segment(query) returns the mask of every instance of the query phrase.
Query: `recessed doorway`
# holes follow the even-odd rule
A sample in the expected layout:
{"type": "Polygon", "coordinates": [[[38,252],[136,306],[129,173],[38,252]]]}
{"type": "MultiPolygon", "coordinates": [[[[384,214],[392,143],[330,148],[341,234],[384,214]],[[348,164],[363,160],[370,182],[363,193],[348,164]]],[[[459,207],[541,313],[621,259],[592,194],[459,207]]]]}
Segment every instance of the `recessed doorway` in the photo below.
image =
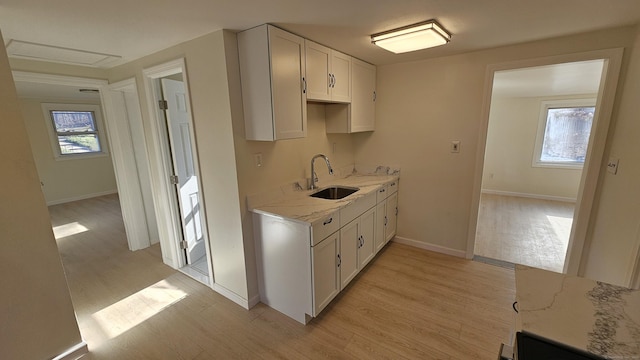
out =
{"type": "Polygon", "coordinates": [[[599,116],[610,113],[609,105],[604,112],[598,108],[602,100],[607,71],[611,71],[608,56],[599,57],[590,55],[581,61],[531,61],[524,66],[507,65],[500,69],[491,70],[491,87],[487,117],[485,145],[479,179],[478,209],[472,234],[473,256],[482,260],[510,265],[515,263],[538,267],[559,272],[566,272],[566,257],[571,251],[575,220],[581,203],[591,207],[591,194],[583,203],[585,181],[593,181],[597,168],[587,177],[585,172],[593,155],[592,142],[597,139],[596,163],[601,157],[601,142],[607,131],[597,127],[599,116]]]}

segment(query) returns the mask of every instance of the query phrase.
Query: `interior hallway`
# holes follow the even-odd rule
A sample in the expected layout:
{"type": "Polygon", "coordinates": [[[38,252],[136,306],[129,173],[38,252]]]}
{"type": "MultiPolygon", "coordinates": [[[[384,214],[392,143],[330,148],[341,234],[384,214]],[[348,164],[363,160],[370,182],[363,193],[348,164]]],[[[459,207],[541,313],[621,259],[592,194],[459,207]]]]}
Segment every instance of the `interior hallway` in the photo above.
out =
{"type": "Polygon", "coordinates": [[[134,252],[128,250],[117,197],[113,195],[49,207],[81,332],[91,352],[86,359],[273,359],[314,359],[321,358],[344,359],[495,359],[501,342],[509,342],[514,319],[511,304],[514,300],[514,275],[512,270],[429,252],[391,242],[379,255],[318,317],[304,326],[261,304],[248,311],[219,295],[209,288],[162,263],[159,246],[134,252]]]}
{"type": "Polygon", "coordinates": [[[573,219],[574,203],[529,198],[488,194],[482,194],[479,213],[475,247],[475,255],[498,260],[535,267],[562,273],[573,219]]]}

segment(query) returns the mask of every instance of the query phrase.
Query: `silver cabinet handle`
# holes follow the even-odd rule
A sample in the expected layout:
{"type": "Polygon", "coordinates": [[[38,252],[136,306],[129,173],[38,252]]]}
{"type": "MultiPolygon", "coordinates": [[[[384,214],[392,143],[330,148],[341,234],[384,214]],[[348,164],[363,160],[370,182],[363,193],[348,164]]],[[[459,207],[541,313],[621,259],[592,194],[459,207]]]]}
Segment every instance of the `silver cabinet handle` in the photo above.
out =
{"type": "Polygon", "coordinates": [[[331,223],[333,219],[332,217],[327,220],[323,222],[323,225],[327,225],[331,223]]]}
{"type": "Polygon", "coordinates": [[[335,74],[332,74],[333,81],[332,86],[334,89],[336,84],[336,79],[335,74]]]}
{"type": "Polygon", "coordinates": [[[364,236],[361,235],[361,247],[363,247],[365,243],[365,239],[364,236]]]}

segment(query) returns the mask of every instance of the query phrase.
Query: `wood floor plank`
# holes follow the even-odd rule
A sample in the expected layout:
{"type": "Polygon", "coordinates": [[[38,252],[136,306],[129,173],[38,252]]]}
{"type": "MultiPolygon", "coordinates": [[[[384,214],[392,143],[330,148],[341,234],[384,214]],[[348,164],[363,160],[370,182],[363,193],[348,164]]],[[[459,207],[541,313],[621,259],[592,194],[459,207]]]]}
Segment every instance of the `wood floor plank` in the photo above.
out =
{"type": "Polygon", "coordinates": [[[305,326],[262,304],[250,310],[243,309],[206,286],[163,264],[159,245],[133,252],[128,249],[117,196],[112,195],[50,207],[52,226],[86,230],[59,236],[57,240],[82,335],[91,350],[86,359],[96,360],[119,359],[414,359],[463,360],[470,359],[495,360],[500,344],[509,340],[513,322],[511,306],[514,296],[515,280],[511,270],[426,251],[391,242],[320,315],[305,326]]]}

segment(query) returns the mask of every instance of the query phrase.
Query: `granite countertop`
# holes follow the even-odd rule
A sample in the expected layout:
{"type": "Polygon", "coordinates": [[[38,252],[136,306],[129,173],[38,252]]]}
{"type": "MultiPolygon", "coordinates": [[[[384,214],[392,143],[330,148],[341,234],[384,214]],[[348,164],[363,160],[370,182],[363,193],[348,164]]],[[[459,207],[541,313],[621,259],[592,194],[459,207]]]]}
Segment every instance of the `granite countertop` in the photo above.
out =
{"type": "Polygon", "coordinates": [[[597,281],[521,266],[516,266],[516,299],[518,303],[517,331],[523,330],[610,359],[640,359],[640,290],[634,290],[597,281]]]}
{"type": "Polygon", "coordinates": [[[348,205],[380,189],[383,185],[399,179],[399,172],[387,169],[383,172],[377,172],[358,173],[354,171],[343,177],[338,176],[334,177],[328,176],[318,181],[318,188],[314,190],[305,190],[307,186],[303,186],[296,182],[272,190],[267,194],[258,194],[248,198],[248,207],[250,211],[260,214],[280,217],[303,223],[311,224],[348,205]],[[356,187],[360,190],[340,200],[329,200],[308,196],[321,189],[333,185],[356,187]]]}

